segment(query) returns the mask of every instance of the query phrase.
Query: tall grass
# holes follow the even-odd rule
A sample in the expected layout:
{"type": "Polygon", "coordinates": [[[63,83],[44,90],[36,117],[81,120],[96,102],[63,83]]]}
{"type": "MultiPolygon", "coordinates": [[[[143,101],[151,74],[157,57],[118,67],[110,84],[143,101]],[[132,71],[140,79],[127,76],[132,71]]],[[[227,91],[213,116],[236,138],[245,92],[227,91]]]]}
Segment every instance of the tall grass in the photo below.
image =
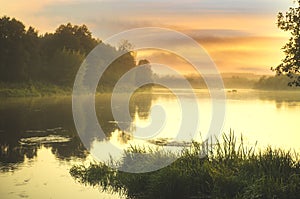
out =
{"type": "Polygon", "coordinates": [[[0,82],[0,97],[39,97],[44,96],[65,95],[70,95],[72,91],[72,88],[68,87],[59,86],[52,84],[35,81],[35,82],[31,81],[30,82],[24,83],[8,83],[0,82]]]}
{"type": "MultiPolygon", "coordinates": [[[[210,144],[204,145],[203,143],[193,142],[191,146],[186,148],[178,155],[178,159],[168,166],[157,171],[146,173],[137,174],[127,173],[112,169],[108,165],[103,163],[97,164],[91,164],[87,167],[81,165],[73,166],[70,171],[71,175],[80,182],[88,185],[97,186],[104,190],[120,193],[128,198],[156,198],[160,199],[193,198],[225,198],[258,199],[279,198],[283,199],[287,198],[292,199],[300,198],[300,162],[297,154],[279,149],[268,148],[263,151],[256,151],[254,146],[250,148],[244,145],[243,137],[237,139],[231,131],[228,136],[224,134],[221,140],[214,145],[210,144]]],[[[161,153],[158,155],[156,150],[148,151],[134,147],[126,151],[120,166],[124,166],[125,160],[128,165],[128,158],[132,159],[133,153],[150,153],[155,163],[155,157],[161,159],[161,153]]],[[[144,166],[133,163],[133,166],[144,166]]],[[[169,155],[166,151],[165,155],[169,155]]]]}

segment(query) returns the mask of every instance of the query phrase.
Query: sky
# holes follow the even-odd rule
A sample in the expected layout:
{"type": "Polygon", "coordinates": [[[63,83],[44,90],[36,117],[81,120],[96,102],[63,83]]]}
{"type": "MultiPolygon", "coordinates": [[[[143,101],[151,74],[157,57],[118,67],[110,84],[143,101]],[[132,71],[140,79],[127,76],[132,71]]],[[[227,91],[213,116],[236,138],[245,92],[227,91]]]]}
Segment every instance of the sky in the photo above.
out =
{"type": "MultiPolygon", "coordinates": [[[[94,36],[103,40],[114,34],[133,28],[150,27],[160,27],[173,29],[188,35],[197,41],[209,54],[217,66],[220,72],[238,72],[262,74],[272,74],[270,68],[278,65],[284,57],[281,48],[287,42],[289,35],[278,29],[276,25],[277,15],[279,11],[285,12],[292,5],[292,0],[169,0],[53,0],[42,0],[44,1],[32,0],[25,1],[17,0],[0,0],[0,16],[5,15],[16,18],[24,23],[27,27],[30,25],[38,29],[41,34],[48,32],[53,32],[61,24],[65,24],[70,21],[73,24],[86,24],[94,36]]],[[[152,62],[162,62],[184,72],[188,73],[192,71],[191,66],[183,61],[180,57],[175,57],[165,52],[150,50],[137,53],[139,59],[147,58],[152,62]]]]}

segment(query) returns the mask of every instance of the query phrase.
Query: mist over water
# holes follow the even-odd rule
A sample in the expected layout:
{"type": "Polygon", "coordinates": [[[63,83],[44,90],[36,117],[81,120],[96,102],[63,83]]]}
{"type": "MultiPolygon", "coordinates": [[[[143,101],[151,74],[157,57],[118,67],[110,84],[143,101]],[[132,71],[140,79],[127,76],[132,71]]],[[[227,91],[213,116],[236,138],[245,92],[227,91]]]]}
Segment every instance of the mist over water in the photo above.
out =
{"type": "MultiPolygon", "coordinates": [[[[1,186],[7,189],[0,189],[0,194],[5,198],[13,198],[26,197],[30,198],[51,197],[59,198],[64,197],[80,198],[84,196],[108,198],[119,198],[119,196],[106,193],[100,193],[97,189],[87,188],[80,184],[75,182],[68,172],[71,166],[75,164],[87,163],[93,159],[81,142],[75,129],[72,116],[71,97],[51,97],[47,98],[10,98],[1,100],[0,105],[0,166],[1,170],[0,177],[1,186]]],[[[253,146],[257,140],[259,149],[269,145],[273,147],[279,147],[287,150],[291,149],[300,150],[298,141],[300,137],[298,125],[298,121],[300,110],[300,92],[272,92],[240,89],[235,92],[227,90],[227,107],[225,120],[222,131],[228,133],[231,128],[237,135],[243,134],[246,144],[253,146]]],[[[100,94],[96,96],[96,110],[99,122],[109,140],[121,148],[134,144],[142,144],[155,145],[163,142],[175,145],[183,140],[172,140],[173,134],[180,125],[180,111],[176,97],[166,89],[159,88],[151,91],[139,92],[130,100],[129,108],[132,122],[127,123],[128,132],[120,131],[110,109],[110,94],[100,94]],[[167,120],[160,134],[146,140],[135,139],[133,135],[135,125],[144,126],[151,123],[152,107],[158,105],[164,108],[167,120]]],[[[198,97],[200,118],[199,125],[199,135],[195,139],[203,138],[209,127],[211,120],[211,105],[210,96],[207,90],[198,89],[194,91],[198,97]]],[[[190,93],[181,89],[180,94],[185,98],[184,103],[189,103],[190,93]]],[[[108,141],[100,137],[97,140],[98,144],[108,141]]]]}

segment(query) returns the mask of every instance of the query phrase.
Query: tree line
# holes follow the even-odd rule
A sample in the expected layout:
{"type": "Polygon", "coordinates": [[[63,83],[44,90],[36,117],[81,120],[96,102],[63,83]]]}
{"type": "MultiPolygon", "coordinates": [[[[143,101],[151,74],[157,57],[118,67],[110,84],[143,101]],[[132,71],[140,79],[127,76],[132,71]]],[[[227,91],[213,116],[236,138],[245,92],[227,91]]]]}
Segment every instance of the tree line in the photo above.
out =
{"type": "MultiPolygon", "coordinates": [[[[77,72],[84,59],[92,49],[102,42],[100,39],[94,38],[86,25],[73,25],[70,23],[60,25],[53,33],[39,34],[37,30],[30,26],[27,30],[22,22],[10,17],[5,16],[0,19],[0,82],[16,83],[31,82],[36,82],[34,81],[49,83],[61,86],[72,86],[77,72]]],[[[137,63],[135,53],[130,51],[128,42],[123,42],[119,48],[104,44],[109,52],[114,53],[121,50],[126,52],[111,64],[101,79],[102,83],[102,87],[112,87],[121,76],[127,71],[141,63],[137,63]]]]}

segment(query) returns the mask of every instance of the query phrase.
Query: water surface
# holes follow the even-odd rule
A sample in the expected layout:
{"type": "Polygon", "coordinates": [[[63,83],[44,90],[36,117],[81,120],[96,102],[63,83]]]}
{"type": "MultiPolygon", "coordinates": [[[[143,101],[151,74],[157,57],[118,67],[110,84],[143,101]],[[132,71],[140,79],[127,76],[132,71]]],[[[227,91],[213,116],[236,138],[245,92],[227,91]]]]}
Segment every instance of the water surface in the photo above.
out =
{"type": "MultiPolygon", "coordinates": [[[[119,198],[119,196],[111,193],[101,192],[96,188],[88,187],[74,181],[68,172],[73,164],[88,164],[93,159],[77,135],[72,116],[71,97],[50,97],[48,98],[25,98],[1,99],[0,104],[0,190],[1,198],[84,198],[119,198]]],[[[264,147],[269,145],[286,149],[294,149],[300,151],[300,132],[298,127],[300,112],[300,92],[269,92],[249,90],[239,90],[235,92],[227,92],[226,109],[226,117],[221,131],[228,133],[231,128],[238,134],[243,134],[247,143],[253,144],[257,141],[259,147],[264,147]]],[[[180,126],[181,114],[177,98],[167,90],[158,89],[151,92],[140,93],[130,100],[129,110],[133,121],[122,121],[128,124],[128,132],[120,131],[118,124],[113,118],[110,107],[110,95],[106,94],[96,96],[96,108],[99,122],[107,137],[98,136],[98,143],[110,141],[117,146],[124,146],[130,143],[138,143],[132,135],[135,125],[146,126],[155,120],[152,116],[152,107],[158,105],[164,108],[167,120],[160,134],[155,136],[155,138],[167,139],[175,135],[180,126]]],[[[208,92],[204,90],[197,90],[200,117],[198,135],[206,133],[210,125],[212,114],[211,100],[208,92]]],[[[184,103],[189,103],[190,97],[189,92],[181,91],[185,99],[184,103]]]]}

